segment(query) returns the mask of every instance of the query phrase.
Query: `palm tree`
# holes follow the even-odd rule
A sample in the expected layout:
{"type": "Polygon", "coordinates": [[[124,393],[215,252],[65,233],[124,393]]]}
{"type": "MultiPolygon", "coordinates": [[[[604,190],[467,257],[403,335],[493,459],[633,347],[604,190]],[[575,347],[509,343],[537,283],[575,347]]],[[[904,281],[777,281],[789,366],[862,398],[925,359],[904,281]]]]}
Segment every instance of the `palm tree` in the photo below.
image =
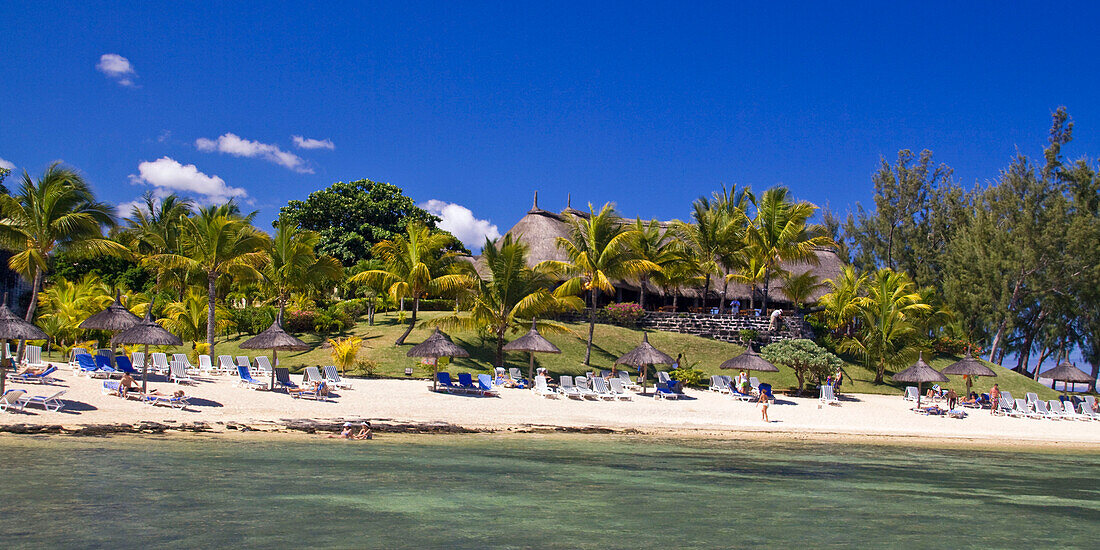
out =
{"type": "MultiPolygon", "coordinates": [[[[532,319],[567,309],[580,310],[584,307],[584,302],[575,296],[557,297],[549,291],[554,282],[545,266],[533,269],[526,266],[528,250],[527,245],[513,239],[512,234],[506,234],[497,245],[487,239],[482,252],[482,260],[489,271],[490,276],[485,279],[478,277],[469,314],[464,316],[456,315],[438,318],[431,323],[435,326],[474,330],[485,330],[496,338],[495,366],[503,366],[505,336],[509,331],[514,332],[525,329],[532,319]]],[[[548,321],[542,321],[539,326],[546,332],[570,332],[564,325],[548,321]]]]}
{"type": "MultiPolygon", "coordinates": [[[[191,341],[195,344],[207,338],[207,297],[195,288],[190,288],[182,300],[166,304],[163,313],[166,317],[158,321],[167,329],[186,341],[191,341]]],[[[228,312],[223,305],[218,304],[215,310],[215,331],[225,331],[233,325],[228,312]]]]}
{"type": "Polygon", "coordinates": [[[860,310],[860,303],[859,298],[863,295],[865,286],[867,282],[867,275],[859,273],[854,266],[845,265],[837,279],[830,279],[825,282],[830,287],[830,292],[821,297],[819,304],[823,306],[824,310],[821,314],[824,319],[825,326],[832,330],[834,335],[845,336],[852,336],[860,310]]]}
{"type": "Polygon", "coordinates": [[[755,204],[755,197],[750,188],[746,187],[738,189],[735,185],[728,189],[723,185],[721,191],[712,193],[710,208],[718,211],[727,225],[724,229],[725,236],[719,244],[717,254],[719,266],[725,275],[722,290],[722,299],[719,305],[719,312],[723,314],[728,306],[728,288],[731,281],[730,275],[742,271],[749,258],[745,251],[749,245],[747,238],[747,229],[750,221],[745,213],[750,203],[755,204]]]}
{"type": "Polygon", "coordinates": [[[767,311],[771,275],[782,265],[807,264],[817,265],[818,259],[813,249],[820,247],[836,246],[821,225],[809,225],[808,221],[818,207],[804,201],[793,202],[788,198],[789,190],[782,186],[769,189],[763,193],[758,203],[756,217],[748,228],[749,249],[764,272],[763,283],[763,309],[767,311]]]}
{"type": "Polygon", "coordinates": [[[79,173],[54,162],[36,182],[24,171],[18,194],[12,195],[0,195],[0,246],[14,253],[9,260],[9,267],[32,282],[31,300],[25,318],[28,322],[33,320],[38,302],[38,295],[52,255],[59,250],[85,256],[111,254],[123,256],[128,253],[127,249],[118,243],[103,237],[102,228],[114,224],[110,206],[97,200],[79,173]]]}
{"type": "MultiPolygon", "coordinates": [[[[119,234],[118,240],[129,247],[132,252],[147,260],[155,255],[178,252],[183,220],[191,214],[194,204],[192,200],[173,194],[163,197],[158,201],[150,191],[143,195],[143,204],[134,206],[129,217],[124,219],[128,227],[119,234]]],[[[165,277],[171,276],[177,284],[181,300],[187,286],[186,273],[173,273],[162,266],[154,266],[156,270],[156,288],[163,290],[166,283],[165,277]]]]}
{"type": "Polygon", "coordinates": [[[211,361],[217,356],[215,351],[217,288],[218,279],[224,275],[240,279],[259,279],[260,275],[257,269],[266,261],[269,238],[250,223],[255,214],[241,216],[233,202],[223,205],[203,208],[194,215],[183,219],[179,252],[153,255],[150,260],[174,269],[184,268],[201,273],[206,279],[208,308],[206,330],[206,340],[210,345],[211,361]]]}
{"type": "Polygon", "coordinates": [[[412,222],[407,226],[405,235],[398,235],[392,239],[379,242],[372,249],[372,254],[381,259],[385,267],[363,271],[349,278],[350,283],[384,287],[395,302],[405,298],[412,298],[412,313],[409,325],[396,341],[394,345],[402,345],[415,326],[420,300],[430,295],[439,295],[473,286],[473,278],[454,269],[457,253],[446,249],[453,239],[449,234],[433,231],[420,223],[412,222]]]}
{"type": "Polygon", "coordinates": [[[599,291],[614,292],[613,281],[637,276],[645,272],[655,272],[661,267],[649,260],[637,258],[630,252],[629,242],[636,237],[633,231],[625,228],[611,204],[607,202],[597,215],[589,204],[589,216],[568,216],[570,237],[559,237],[556,245],[568,255],[570,261],[546,261],[538,266],[569,277],[553,292],[557,297],[574,296],[587,291],[590,298],[589,327],[585,359],[585,365],[589,365],[590,361],[599,291]]]}
{"type": "Polygon", "coordinates": [[[112,302],[109,290],[99,277],[93,274],[87,274],[78,281],[70,281],[60,278],[45,287],[39,296],[40,313],[39,318],[40,323],[50,323],[54,338],[61,338],[63,347],[65,341],[71,338],[75,340],[80,331],[79,324],[89,316],[103,309],[112,302]]]}
{"type": "Polygon", "coordinates": [[[913,360],[919,350],[917,342],[922,335],[922,319],[931,313],[933,308],[926,303],[915,285],[905,273],[895,271],[883,267],[874,274],[867,286],[867,296],[854,298],[862,325],[861,329],[855,336],[842,341],[840,350],[858,354],[869,363],[873,363],[876,370],[875,384],[883,383],[885,369],[901,367],[913,360]]]}
{"type": "Polygon", "coordinates": [[[292,293],[320,289],[325,283],[338,281],[343,275],[343,267],[335,258],[326,255],[316,256],[315,249],[320,239],[319,233],[302,229],[296,225],[280,222],[277,227],[272,242],[269,261],[265,263],[262,270],[264,285],[275,299],[282,314],[292,293]]]}
{"type": "Polygon", "coordinates": [[[652,220],[646,224],[637,218],[633,228],[634,237],[629,242],[630,250],[636,258],[647,260],[659,267],[653,271],[644,271],[638,275],[640,291],[639,304],[644,310],[645,307],[646,289],[648,283],[654,274],[661,272],[679,260],[678,244],[673,233],[662,228],[657,220],[652,220]]]}
{"type": "Polygon", "coordinates": [[[713,276],[721,276],[729,269],[739,264],[738,254],[744,243],[744,230],[747,224],[743,213],[739,208],[703,197],[693,202],[692,223],[677,222],[673,225],[682,245],[692,257],[690,263],[698,269],[697,275],[703,283],[702,305],[705,311],[713,276]]]}
{"type": "MultiPolygon", "coordinates": [[[[749,287],[749,309],[755,309],[755,301],[757,289],[761,286],[765,278],[765,269],[760,260],[760,255],[748,248],[744,250],[744,256],[742,265],[736,270],[726,276],[727,282],[735,282],[743,284],[749,287]]],[[[780,273],[786,274],[785,270],[780,273]]]]}
{"type": "Polygon", "coordinates": [[[821,282],[810,270],[797,275],[793,275],[789,272],[784,272],[782,276],[783,286],[780,291],[792,304],[795,311],[799,311],[808,299],[818,290],[825,287],[827,285],[821,282]]]}

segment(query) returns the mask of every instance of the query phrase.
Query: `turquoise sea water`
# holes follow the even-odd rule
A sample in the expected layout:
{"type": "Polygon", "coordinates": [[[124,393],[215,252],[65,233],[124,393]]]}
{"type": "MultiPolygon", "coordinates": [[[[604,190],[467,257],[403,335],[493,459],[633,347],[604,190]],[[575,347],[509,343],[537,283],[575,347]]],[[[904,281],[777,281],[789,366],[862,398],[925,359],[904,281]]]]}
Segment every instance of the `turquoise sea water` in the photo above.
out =
{"type": "Polygon", "coordinates": [[[8,547],[86,547],[261,548],[303,546],[336,547],[525,547],[600,548],[793,546],[936,547],[1097,547],[1100,529],[1100,455],[1079,452],[1060,454],[840,444],[685,440],[614,436],[385,436],[369,442],[295,438],[48,438],[8,437],[0,439],[3,488],[0,503],[0,540],[8,547]]]}

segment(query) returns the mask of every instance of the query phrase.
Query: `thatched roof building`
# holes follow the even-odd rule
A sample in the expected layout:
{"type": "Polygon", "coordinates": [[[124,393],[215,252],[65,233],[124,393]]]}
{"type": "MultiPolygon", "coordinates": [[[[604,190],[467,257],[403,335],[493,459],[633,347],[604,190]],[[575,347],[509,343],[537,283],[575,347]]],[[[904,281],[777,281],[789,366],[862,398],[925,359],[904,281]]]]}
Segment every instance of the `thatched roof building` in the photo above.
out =
{"type": "MultiPolygon", "coordinates": [[[[525,243],[529,247],[528,266],[533,266],[547,260],[567,261],[568,257],[557,245],[558,237],[569,237],[568,216],[589,217],[589,213],[572,208],[570,195],[565,209],[558,214],[539,207],[537,191],[532,208],[505,234],[525,243]]],[[[805,264],[783,266],[795,276],[811,270],[820,282],[839,276],[843,263],[834,251],[827,249],[815,250],[818,261],[817,265],[805,264]]],[[[751,290],[746,284],[730,283],[727,293],[728,300],[741,299],[746,307],[751,290]]],[[[629,295],[636,295],[639,290],[638,281],[618,281],[615,287],[629,295]]],[[[783,301],[782,280],[773,279],[770,285],[771,289],[770,296],[771,301],[783,301]]],[[[702,288],[687,287],[679,289],[679,297],[690,299],[699,298],[702,294],[702,288]]],[[[722,285],[720,281],[712,281],[711,300],[722,295],[722,285]]],[[[646,289],[647,295],[666,296],[664,290],[650,283],[646,289]]],[[[478,256],[470,258],[475,268],[483,277],[488,275],[478,256]]],[[[813,303],[826,293],[828,289],[820,288],[812,294],[809,301],[813,303]]],[[[659,225],[666,230],[673,226],[674,221],[660,221],[659,225]]],[[[633,221],[629,216],[623,216],[624,221],[633,221]]]]}

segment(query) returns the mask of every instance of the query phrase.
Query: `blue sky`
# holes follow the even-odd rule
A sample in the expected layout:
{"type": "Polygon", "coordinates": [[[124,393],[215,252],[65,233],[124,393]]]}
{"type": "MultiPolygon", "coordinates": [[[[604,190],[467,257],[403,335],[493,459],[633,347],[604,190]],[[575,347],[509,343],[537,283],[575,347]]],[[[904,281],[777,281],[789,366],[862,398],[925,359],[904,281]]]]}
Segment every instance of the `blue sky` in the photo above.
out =
{"type": "Polygon", "coordinates": [[[1078,125],[1069,156],[1100,155],[1100,42],[1095,38],[1096,4],[1014,3],[794,3],[781,7],[727,3],[555,3],[549,7],[514,3],[361,3],[357,6],[287,3],[67,4],[7,2],[0,6],[3,82],[0,86],[0,160],[35,174],[58,158],[83,171],[101,197],[117,204],[132,201],[147,189],[191,189],[210,202],[236,195],[268,228],[279,206],[339,180],[366,178],[394,183],[419,202],[456,203],[449,215],[473,238],[495,224],[502,233],[528,209],[536,189],[545,208],[560,209],[571,192],[576,206],[614,200],[625,215],[666,218],[686,217],[691,200],[726,183],[763,188],[783,182],[799,197],[842,210],[872,196],[870,177],[882,156],[893,159],[900,148],[930,149],[966,183],[989,180],[1019,151],[1037,156],[1043,147],[1052,109],[1065,104],[1078,125]]]}

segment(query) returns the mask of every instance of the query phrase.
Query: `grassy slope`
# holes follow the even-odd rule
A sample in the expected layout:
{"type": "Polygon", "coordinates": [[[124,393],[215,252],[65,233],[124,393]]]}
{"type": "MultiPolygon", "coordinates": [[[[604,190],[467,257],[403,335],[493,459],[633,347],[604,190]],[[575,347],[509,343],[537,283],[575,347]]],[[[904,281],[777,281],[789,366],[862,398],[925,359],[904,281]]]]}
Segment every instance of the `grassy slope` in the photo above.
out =
{"type": "MultiPolygon", "coordinates": [[[[587,324],[568,324],[576,335],[550,334],[544,335],[562,350],[562,354],[536,354],[536,365],[548,368],[552,374],[577,375],[593,369],[609,369],[614,359],[632,349],[642,340],[640,331],[607,325],[596,325],[591,368],[583,365],[587,324]]],[[[405,327],[397,323],[396,314],[376,315],[376,326],[370,327],[361,323],[343,335],[353,334],[364,339],[364,347],[359,356],[375,361],[378,365],[377,375],[403,376],[405,367],[414,366],[416,376],[430,376],[430,371],[405,355],[411,345],[396,347],[393,342],[405,327]]],[[[736,374],[717,369],[721,363],[744,350],[742,346],[690,335],[650,331],[649,341],[656,347],[673,357],[682,352],[686,363],[708,374],[736,374]]],[[[474,332],[459,331],[451,334],[453,341],[470,352],[471,358],[457,360],[445,369],[453,372],[490,372],[495,346],[494,341],[484,341],[474,332]]],[[[1001,388],[1020,396],[1029,391],[1037,392],[1044,399],[1055,398],[1056,392],[1008,369],[992,365],[999,377],[993,379],[979,378],[974,387],[979,391],[988,391],[995,380],[1001,388]]],[[[325,341],[321,336],[307,333],[295,335],[313,347],[307,352],[280,352],[280,363],[294,370],[296,366],[332,364],[329,350],[318,347],[325,341]]],[[[845,367],[847,378],[843,389],[847,392],[901,394],[901,384],[873,385],[874,372],[849,362],[845,367]]],[[[780,373],[751,373],[780,390],[797,384],[791,369],[780,367],[780,373]]],[[[243,336],[218,344],[216,351],[219,355],[259,355],[258,350],[241,350],[237,345],[249,337],[243,336]]],[[[519,367],[526,374],[527,353],[506,353],[506,366],[519,367]]],[[[430,328],[417,328],[408,339],[409,344],[418,343],[430,334],[430,328]]],[[[932,366],[940,370],[958,359],[945,356],[928,361],[932,366]]],[[[965,386],[960,377],[951,377],[951,382],[942,386],[952,387],[961,393],[965,386]]],[[[421,318],[430,319],[444,314],[439,312],[423,312],[421,318]]]]}

